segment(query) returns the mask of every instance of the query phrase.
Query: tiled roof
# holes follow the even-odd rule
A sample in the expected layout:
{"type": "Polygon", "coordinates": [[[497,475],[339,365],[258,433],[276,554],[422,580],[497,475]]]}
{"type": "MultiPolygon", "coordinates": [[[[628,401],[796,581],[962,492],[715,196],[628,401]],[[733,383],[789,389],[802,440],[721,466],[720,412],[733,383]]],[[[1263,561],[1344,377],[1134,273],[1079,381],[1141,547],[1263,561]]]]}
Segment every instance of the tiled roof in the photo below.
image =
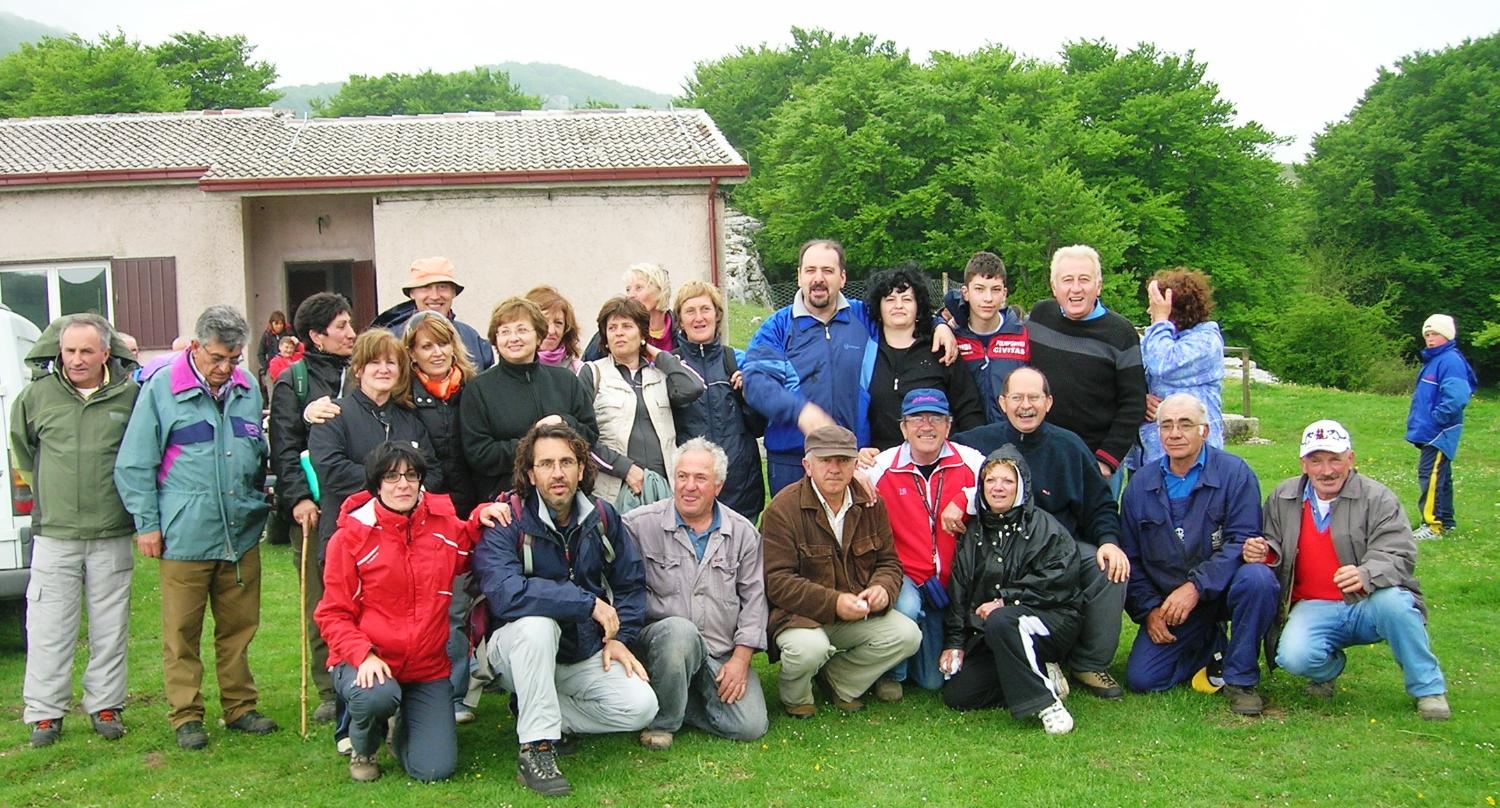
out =
{"type": "Polygon", "coordinates": [[[0,120],[0,186],[87,181],[198,179],[205,188],[220,189],[308,185],[332,187],[523,181],[696,177],[742,178],[749,168],[702,110],[609,110],[482,113],[304,120],[283,109],[242,111],[110,115],[0,120]]]}

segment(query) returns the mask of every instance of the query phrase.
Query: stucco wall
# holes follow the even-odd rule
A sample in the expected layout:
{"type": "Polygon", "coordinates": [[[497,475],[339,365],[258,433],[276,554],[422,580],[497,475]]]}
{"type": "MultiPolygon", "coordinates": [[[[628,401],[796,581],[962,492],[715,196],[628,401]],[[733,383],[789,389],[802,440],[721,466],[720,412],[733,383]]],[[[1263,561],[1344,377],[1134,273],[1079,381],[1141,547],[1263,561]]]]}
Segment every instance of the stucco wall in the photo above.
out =
{"type": "Polygon", "coordinates": [[[204,193],[195,186],[137,186],[116,188],[56,189],[0,193],[0,262],[44,262],[96,258],[176,257],[179,334],[189,333],[199,313],[210,304],[226,303],[244,311],[247,303],[245,245],[241,227],[240,198],[204,193]]]}
{"type": "Polygon", "coordinates": [[[323,194],[314,196],[248,197],[244,199],[245,227],[248,242],[251,301],[251,321],[259,334],[273,310],[283,310],[290,321],[295,313],[287,309],[284,264],[290,262],[372,260],[375,254],[374,234],[371,216],[372,197],[367,194],[323,194]]]}
{"type": "Polygon", "coordinates": [[[551,284],[574,303],[585,341],[595,333],[594,320],[604,300],[624,290],[621,275],[630,263],[656,261],[668,269],[674,287],[689,278],[710,279],[707,185],[671,187],[381,194],[374,205],[375,252],[380,305],[383,309],[402,299],[401,287],[412,259],[441,254],[453,260],[465,291],[454,304],[458,316],[484,333],[493,304],[543,283],[551,284]]]}

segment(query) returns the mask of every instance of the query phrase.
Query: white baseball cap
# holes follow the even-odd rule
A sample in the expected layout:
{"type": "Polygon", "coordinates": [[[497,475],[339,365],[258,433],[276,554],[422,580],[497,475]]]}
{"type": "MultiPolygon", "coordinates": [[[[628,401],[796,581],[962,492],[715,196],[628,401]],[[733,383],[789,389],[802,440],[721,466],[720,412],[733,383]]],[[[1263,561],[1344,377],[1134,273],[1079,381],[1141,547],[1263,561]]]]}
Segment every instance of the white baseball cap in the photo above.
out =
{"type": "Polygon", "coordinates": [[[1337,421],[1324,419],[1314,422],[1304,430],[1301,441],[1300,457],[1305,457],[1315,452],[1326,451],[1341,454],[1350,450],[1352,446],[1348,431],[1337,421]]]}

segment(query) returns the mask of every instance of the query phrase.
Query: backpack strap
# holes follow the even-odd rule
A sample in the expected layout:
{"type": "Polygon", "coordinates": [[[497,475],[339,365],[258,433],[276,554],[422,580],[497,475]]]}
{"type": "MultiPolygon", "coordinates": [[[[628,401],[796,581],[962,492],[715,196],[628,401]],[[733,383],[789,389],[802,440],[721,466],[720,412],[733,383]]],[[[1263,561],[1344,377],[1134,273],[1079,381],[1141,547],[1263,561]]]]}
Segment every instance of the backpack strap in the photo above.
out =
{"type": "Polygon", "coordinates": [[[734,350],[730,345],[722,344],[723,365],[726,376],[726,381],[732,380],[733,376],[738,370],[737,361],[734,350]]]}
{"type": "Polygon", "coordinates": [[[287,368],[290,375],[292,387],[298,403],[299,411],[306,406],[309,400],[309,375],[305,360],[300,359],[287,368]]]}

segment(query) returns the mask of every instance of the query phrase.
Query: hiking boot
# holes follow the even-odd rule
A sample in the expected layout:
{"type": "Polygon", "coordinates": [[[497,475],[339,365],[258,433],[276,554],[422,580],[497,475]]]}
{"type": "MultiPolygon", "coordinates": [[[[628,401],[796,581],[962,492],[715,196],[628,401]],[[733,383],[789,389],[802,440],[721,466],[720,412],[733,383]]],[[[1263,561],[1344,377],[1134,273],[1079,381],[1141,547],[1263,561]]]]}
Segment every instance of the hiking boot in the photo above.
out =
{"type": "Polygon", "coordinates": [[[789,704],[783,703],[782,706],[785,713],[791,717],[797,719],[807,719],[813,717],[816,713],[816,709],[815,705],[811,703],[803,704],[789,704]]]}
{"type": "Polygon", "coordinates": [[[368,755],[352,754],[350,758],[350,775],[352,780],[356,782],[373,782],[379,779],[381,773],[375,755],[368,755]]]}
{"type": "Polygon", "coordinates": [[[180,748],[190,750],[199,750],[207,747],[209,739],[202,721],[189,721],[178,727],[175,731],[176,739],[180,748]]]}
{"type": "Polygon", "coordinates": [[[1075,727],[1073,718],[1060,701],[1056,701],[1038,713],[1040,719],[1047,734],[1052,735],[1061,735],[1070,732],[1075,727]]]}
{"type": "Polygon", "coordinates": [[[1095,697],[1106,700],[1119,700],[1123,698],[1123,690],[1107,670],[1099,671],[1074,671],[1071,678],[1081,687],[1095,697]]]}
{"type": "Polygon", "coordinates": [[[1061,667],[1058,663],[1048,662],[1045,666],[1045,671],[1059,701],[1066,698],[1070,693],[1070,687],[1068,680],[1061,667]]]}
{"type": "Polygon", "coordinates": [[[545,796],[563,796],[571,793],[571,786],[557,767],[553,743],[548,740],[521,745],[518,755],[518,769],[517,780],[530,789],[545,796]]]}
{"type": "Polygon", "coordinates": [[[332,700],[321,701],[312,714],[312,720],[319,723],[328,723],[334,721],[337,716],[337,709],[336,702],[332,700]]]}
{"type": "Polygon", "coordinates": [[[1416,541],[1425,541],[1440,538],[1442,530],[1435,530],[1429,525],[1424,523],[1412,531],[1413,537],[1416,541]]]}
{"type": "Polygon", "coordinates": [[[91,718],[94,731],[106,740],[112,741],[120,739],[126,734],[126,730],[121,720],[120,710],[112,709],[104,709],[94,714],[91,718]]]}
{"type": "Polygon", "coordinates": [[[846,714],[858,713],[864,709],[864,704],[860,699],[854,698],[845,700],[840,697],[831,683],[823,674],[819,673],[814,679],[824,694],[829,703],[846,714]]]}
{"type": "Polygon", "coordinates": [[[1222,691],[1228,698],[1231,711],[1236,715],[1247,716],[1258,716],[1262,714],[1264,707],[1264,700],[1254,686],[1246,687],[1237,686],[1232,684],[1225,684],[1222,691]]]}
{"type": "Polygon", "coordinates": [[[41,719],[34,723],[30,737],[30,743],[32,747],[37,748],[49,746],[56,742],[61,736],[63,718],[41,719]]]}
{"type": "Polygon", "coordinates": [[[669,749],[673,741],[673,733],[662,730],[647,729],[641,732],[639,738],[641,745],[651,750],[658,751],[669,749]]]}
{"type": "Polygon", "coordinates": [[[882,677],[875,684],[872,689],[872,693],[876,699],[882,702],[893,702],[900,701],[904,695],[902,683],[888,678],[882,677]]]}
{"type": "Polygon", "coordinates": [[[455,707],[454,714],[456,724],[465,724],[472,723],[476,718],[474,711],[460,704],[459,706],[455,707]]]}
{"type": "Polygon", "coordinates": [[[1447,721],[1451,716],[1451,711],[1444,694],[1419,697],[1416,703],[1417,712],[1423,720],[1432,721],[1447,721]]]}
{"type": "Polygon", "coordinates": [[[1331,701],[1335,695],[1335,680],[1329,680],[1325,682],[1308,682],[1304,689],[1305,694],[1311,698],[1323,701],[1331,701]]]}
{"type": "Polygon", "coordinates": [[[225,726],[231,730],[248,734],[263,735],[278,731],[279,727],[274,720],[261,714],[257,710],[251,709],[232,722],[227,722],[225,726]]]}

